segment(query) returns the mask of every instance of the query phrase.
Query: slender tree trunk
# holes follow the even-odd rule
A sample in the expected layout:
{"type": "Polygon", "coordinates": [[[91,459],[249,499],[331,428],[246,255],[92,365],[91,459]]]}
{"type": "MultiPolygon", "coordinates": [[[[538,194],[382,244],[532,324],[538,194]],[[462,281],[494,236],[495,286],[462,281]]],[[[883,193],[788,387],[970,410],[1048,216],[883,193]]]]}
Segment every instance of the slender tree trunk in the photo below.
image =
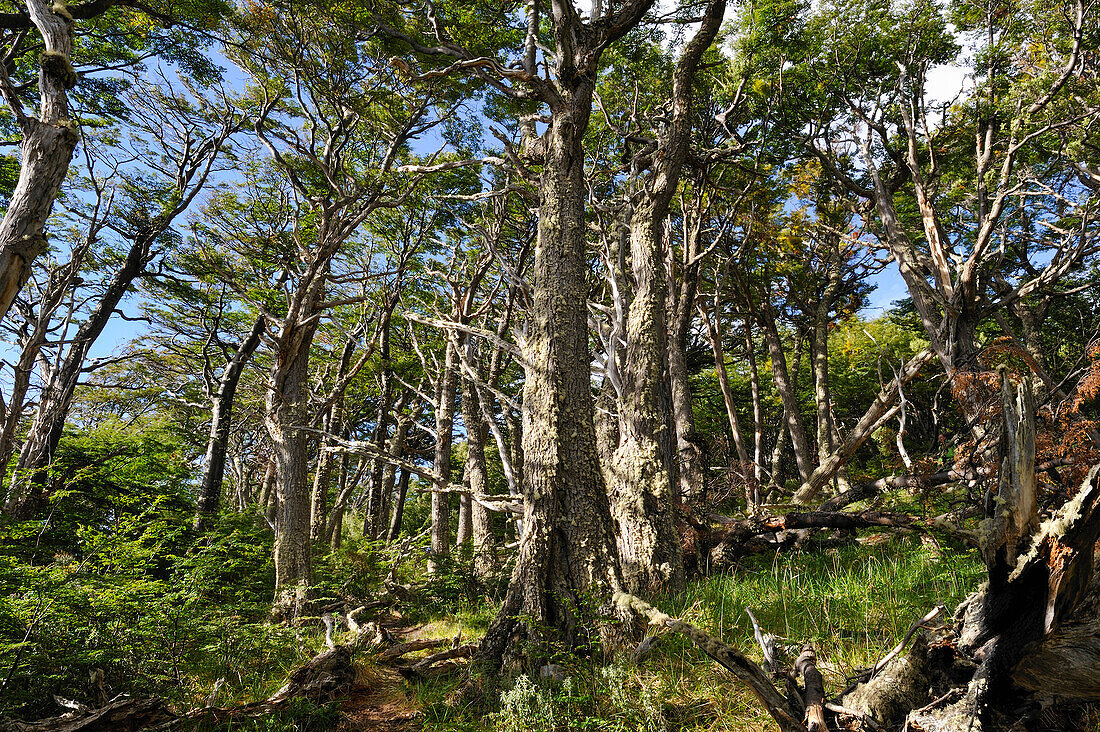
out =
{"type": "Polygon", "coordinates": [[[144,233],[136,237],[123,264],[86,320],[81,324],[65,357],[40,397],[38,409],[18,459],[12,478],[12,488],[4,509],[16,519],[25,519],[36,513],[47,497],[47,471],[62,435],[72,398],[89,351],[103,331],[118,305],[134,281],[145,269],[152,257],[151,247],[155,234],[144,233]]]}
{"type": "MultiPolygon", "coordinates": [[[[323,540],[325,529],[328,523],[329,513],[328,506],[329,486],[333,454],[323,449],[327,438],[321,436],[317,441],[317,452],[310,504],[310,537],[312,542],[319,542],[323,540]]],[[[336,405],[332,403],[323,419],[321,429],[326,433],[331,432],[335,423],[333,418],[336,405]]]]}
{"type": "MultiPolygon", "coordinates": [[[[384,453],[389,430],[393,385],[389,363],[390,359],[390,313],[386,311],[381,329],[379,352],[381,363],[379,401],[373,439],[375,449],[380,453],[384,453]]],[[[371,471],[368,507],[364,523],[364,537],[376,538],[380,535],[386,516],[384,509],[384,474],[386,467],[382,462],[375,460],[371,471]]]]}
{"type": "Polygon", "coordinates": [[[688,336],[698,282],[698,264],[684,268],[678,293],[669,301],[669,374],[673,421],[678,459],[679,495],[682,500],[701,502],[705,499],[705,480],[702,449],[695,429],[694,416],[686,356],[688,336]]]}
{"type": "Polygon", "coordinates": [[[484,579],[498,569],[491,512],[477,500],[488,494],[488,472],[485,454],[485,444],[488,434],[487,426],[484,421],[476,384],[467,379],[462,380],[462,415],[467,435],[467,459],[464,474],[464,483],[471,492],[470,511],[470,530],[475,574],[484,579]]]}
{"type": "Polygon", "coordinates": [[[404,468],[400,468],[400,473],[393,503],[393,510],[388,531],[387,540],[392,543],[400,536],[402,528],[404,507],[406,501],[410,478],[410,474],[408,470],[404,468]]]}
{"type": "Polygon", "coordinates": [[[449,553],[450,547],[450,494],[442,491],[447,488],[451,477],[451,450],[458,375],[458,357],[453,343],[448,339],[445,349],[444,370],[438,379],[435,419],[436,442],[433,467],[433,471],[441,481],[431,499],[431,558],[428,565],[429,571],[434,572],[439,568],[435,559],[449,553]]]}
{"type": "MultiPolygon", "coordinates": [[[[330,519],[326,523],[323,539],[328,543],[331,551],[335,551],[340,548],[342,541],[342,531],[345,509],[343,505],[336,505],[335,500],[330,519]]],[[[349,473],[348,466],[349,457],[345,452],[339,455],[338,466],[337,489],[337,500],[344,494],[348,486],[349,473]]]]}
{"type": "Polygon", "coordinates": [[[244,367],[259,344],[265,321],[262,316],[257,320],[249,334],[238,347],[236,352],[227,364],[220,379],[217,393],[213,396],[211,424],[204,463],[205,468],[197,499],[194,529],[201,532],[205,530],[207,521],[218,513],[222,489],[235,394],[244,367]]]}
{"type": "Polygon", "coordinates": [[[722,335],[720,327],[720,314],[716,310],[714,321],[709,318],[706,312],[700,309],[701,314],[707,327],[717,374],[731,432],[731,436],[739,462],[745,467],[750,463],[733,397],[725,362],[725,356],[722,344],[722,335]]]}
{"type": "MultiPolygon", "coordinates": [[[[30,388],[35,365],[49,336],[52,319],[71,288],[89,248],[89,241],[75,249],[68,263],[52,271],[43,296],[36,305],[37,309],[33,321],[28,320],[24,334],[20,339],[20,356],[12,367],[11,388],[6,404],[0,399],[0,495],[4,494],[3,487],[6,483],[6,470],[16,449],[17,438],[21,425],[28,392],[30,388]]],[[[40,373],[40,378],[50,379],[45,375],[40,373]]]]}
{"type": "Polygon", "coordinates": [[[813,470],[810,446],[801,418],[794,383],[788,372],[786,358],[778,332],[775,319],[775,314],[770,303],[764,302],[756,315],[763,330],[772,365],[773,378],[784,406],[784,416],[793,447],[800,480],[805,482],[813,470]]]}
{"type": "Polygon", "coordinates": [[[918,353],[901,368],[896,378],[883,388],[845,440],[827,456],[821,458],[818,466],[795,494],[792,500],[798,504],[805,504],[812,500],[820,490],[855,453],[859,448],[883,422],[892,416],[899,390],[920,372],[923,366],[934,357],[934,351],[929,347],[918,353]]]}
{"type": "Polygon", "coordinates": [[[724,350],[722,344],[722,334],[720,329],[721,315],[716,308],[713,323],[706,311],[700,306],[699,310],[707,328],[715,364],[716,372],[727,415],[731,437],[739,465],[739,471],[743,476],[745,488],[746,507],[750,512],[760,499],[758,482],[745,473],[750,463],[733,397],[726,368],[724,350]]]}
{"type": "Polygon", "coordinates": [[[762,480],[762,469],[764,429],[760,382],[754,344],[752,338],[752,318],[746,317],[743,322],[746,350],[746,356],[750,369],[750,386],[753,414],[753,466],[755,479],[758,485],[762,480]]]}

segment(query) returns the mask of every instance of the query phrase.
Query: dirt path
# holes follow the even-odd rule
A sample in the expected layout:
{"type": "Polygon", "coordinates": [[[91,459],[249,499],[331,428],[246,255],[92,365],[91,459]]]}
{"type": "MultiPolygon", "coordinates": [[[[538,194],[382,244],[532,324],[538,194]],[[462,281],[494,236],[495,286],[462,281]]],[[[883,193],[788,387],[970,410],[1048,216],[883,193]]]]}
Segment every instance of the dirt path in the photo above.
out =
{"type": "Polygon", "coordinates": [[[406,696],[403,680],[398,672],[390,668],[380,667],[371,670],[370,675],[359,678],[351,690],[348,699],[340,706],[345,717],[337,729],[341,732],[413,732],[421,728],[420,711],[415,702],[406,696]]]}

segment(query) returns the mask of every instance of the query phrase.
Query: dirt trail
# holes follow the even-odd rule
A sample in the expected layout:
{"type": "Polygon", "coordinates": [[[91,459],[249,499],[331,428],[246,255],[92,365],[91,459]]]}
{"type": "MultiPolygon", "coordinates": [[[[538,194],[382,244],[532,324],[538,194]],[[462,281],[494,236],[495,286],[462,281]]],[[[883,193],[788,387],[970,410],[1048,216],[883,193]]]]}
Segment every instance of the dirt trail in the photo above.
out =
{"type": "Polygon", "coordinates": [[[345,717],[337,729],[341,732],[413,732],[421,728],[420,711],[415,702],[406,696],[402,677],[396,670],[385,667],[378,667],[359,677],[350,691],[348,698],[340,706],[345,717]]]}

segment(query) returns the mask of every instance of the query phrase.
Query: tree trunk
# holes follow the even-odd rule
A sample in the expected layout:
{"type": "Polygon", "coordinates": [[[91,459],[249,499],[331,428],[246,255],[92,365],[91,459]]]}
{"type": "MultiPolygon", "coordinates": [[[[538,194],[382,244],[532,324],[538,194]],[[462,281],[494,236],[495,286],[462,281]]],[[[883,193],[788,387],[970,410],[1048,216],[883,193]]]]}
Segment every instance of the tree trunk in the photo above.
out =
{"type": "Polygon", "coordinates": [[[30,19],[42,37],[45,52],[41,54],[39,79],[40,107],[38,118],[26,116],[20,105],[16,104],[15,116],[23,134],[20,150],[20,173],[0,227],[0,319],[6,317],[13,302],[29,276],[32,263],[48,246],[43,230],[56,197],[67,174],[73,153],[79,141],[77,125],[71,118],[66,93],[78,80],[71,61],[73,24],[67,13],[56,13],[44,0],[28,0],[26,4],[30,19]]]}
{"type": "MultiPolygon", "coordinates": [[[[523,452],[524,528],[514,571],[504,603],[481,643],[480,653],[496,665],[525,659],[535,668],[550,654],[549,643],[556,641],[571,649],[588,646],[602,634],[600,615],[611,611],[611,595],[622,586],[608,497],[598,462],[590,381],[590,358],[588,336],[584,201],[586,196],[583,138],[589,119],[594,88],[594,68],[584,72],[574,68],[567,73],[560,71],[550,126],[545,136],[546,158],[541,178],[539,224],[534,261],[534,290],[525,351],[526,371],[523,398],[523,452]]],[[[559,45],[558,64],[570,67],[575,62],[573,45],[584,26],[570,3],[554,3],[554,20],[559,45]]],[[[600,52],[575,50],[587,68],[597,60],[600,52]]]]}
{"type": "MultiPolygon", "coordinates": [[[[380,453],[385,452],[392,406],[392,376],[389,363],[390,357],[390,332],[391,314],[387,311],[383,317],[379,346],[379,353],[382,366],[380,376],[379,404],[374,431],[374,447],[380,453]]],[[[380,461],[375,461],[372,467],[370,481],[370,495],[367,503],[368,508],[364,523],[364,537],[373,539],[379,536],[386,517],[384,510],[384,474],[387,466],[380,461]]]]}
{"type": "Polygon", "coordinates": [[[483,418],[476,384],[467,379],[462,380],[462,415],[467,435],[467,459],[464,474],[464,482],[471,492],[470,523],[474,569],[476,574],[484,579],[498,569],[491,513],[478,499],[488,494],[488,473],[485,452],[485,442],[489,433],[483,418]]]}
{"type": "MultiPolygon", "coordinates": [[[[725,358],[720,327],[720,314],[716,309],[713,323],[707,312],[700,307],[700,314],[706,325],[714,359],[716,372],[722,394],[731,433],[731,437],[742,471],[750,462],[744,441],[725,364],[725,358]]],[[[750,500],[749,505],[754,501],[750,500]]]]}
{"type": "Polygon", "coordinates": [[[812,463],[810,445],[801,418],[794,383],[788,372],[786,358],[776,325],[775,314],[770,302],[764,302],[757,314],[758,321],[762,327],[772,364],[773,377],[784,407],[784,416],[794,452],[800,479],[803,483],[808,479],[812,471],[812,463]]]}
{"type": "Polygon", "coordinates": [[[265,321],[261,315],[256,322],[246,339],[241,343],[223,371],[217,391],[212,401],[211,425],[204,463],[205,468],[197,499],[194,529],[201,532],[205,530],[207,520],[217,515],[219,507],[235,394],[242,372],[248,360],[259,344],[265,321]]]}
{"type": "Polygon", "coordinates": [[[450,494],[442,491],[449,486],[451,475],[451,450],[458,375],[458,355],[449,337],[445,347],[444,369],[437,382],[437,400],[435,412],[435,423],[436,441],[433,466],[433,471],[440,481],[431,497],[431,557],[428,564],[429,571],[434,572],[438,569],[437,558],[450,553],[450,494]]]}
{"type": "Polygon", "coordinates": [[[302,613],[307,602],[311,575],[310,514],[311,504],[307,481],[308,437],[300,428],[307,423],[307,385],[310,348],[316,329],[316,319],[306,319],[306,325],[294,320],[285,322],[278,340],[279,345],[267,393],[266,425],[274,450],[276,465],[276,491],[278,502],[276,511],[274,556],[276,575],[276,586],[272,615],[276,619],[294,618],[302,613]]]}
{"type": "Polygon", "coordinates": [[[700,444],[700,437],[696,432],[686,357],[688,336],[698,281],[698,265],[685,267],[681,275],[680,291],[669,301],[669,375],[673,420],[678,458],[679,496],[682,500],[702,503],[705,498],[704,451],[700,444]]]}
{"type": "MultiPolygon", "coordinates": [[[[624,581],[631,592],[678,591],[684,586],[683,560],[674,515],[675,492],[671,426],[668,332],[665,319],[668,296],[665,231],[670,203],[679,182],[692,131],[693,82],[700,59],[717,34],[725,9],[725,0],[711,0],[699,30],[685,48],[673,74],[672,122],[659,138],[649,193],[633,210],[630,221],[631,266],[635,286],[626,324],[627,347],[622,379],[623,393],[620,402],[620,442],[613,459],[612,510],[618,525],[618,544],[624,581]]],[[[690,313],[692,302],[684,301],[679,304],[690,313]]]]}
{"type": "Polygon", "coordinates": [[[81,324],[65,357],[40,397],[38,409],[12,475],[12,488],[4,509],[16,519],[25,519],[36,513],[47,497],[47,472],[62,434],[72,398],[89,351],[103,331],[118,305],[134,281],[145,269],[152,257],[151,246],[157,233],[143,233],[135,238],[123,264],[86,320],[81,324]]]}
{"type": "Polygon", "coordinates": [[[821,457],[818,466],[795,494],[792,500],[798,504],[808,504],[881,424],[893,414],[893,406],[898,398],[899,389],[917,375],[925,364],[934,358],[934,353],[931,348],[926,348],[908,361],[899,371],[897,377],[883,388],[841,445],[826,457],[821,457]]]}
{"type": "Polygon", "coordinates": [[[631,246],[635,291],[629,310],[626,331],[627,348],[622,378],[622,397],[619,403],[619,443],[612,459],[610,491],[612,512],[617,523],[618,546],[624,581],[629,591],[650,593],[683,588],[684,577],[682,557],[674,520],[670,424],[667,332],[664,318],[667,295],[666,279],[661,269],[664,259],[663,229],[667,203],[662,211],[651,199],[642,203],[631,222],[631,246]]]}
{"type": "MultiPolygon", "coordinates": [[[[311,542],[319,542],[323,539],[329,516],[328,506],[329,486],[333,456],[331,452],[324,450],[326,440],[324,436],[320,436],[317,440],[317,454],[310,503],[310,534],[311,542]]],[[[332,403],[323,419],[321,428],[327,434],[332,430],[335,423],[333,419],[336,405],[332,403]]]]}
{"type": "Polygon", "coordinates": [[[406,501],[410,478],[410,472],[404,468],[400,468],[400,472],[393,504],[393,509],[389,529],[387,536],[387,541],[392,543],[400,536],[402,527],[404,506],[406,501]]]}
{"type": "Polygon", "coordinates": [[[746,317],[743,322],[746,347],[746,355],[750,370],[750,385],[753,413],[753,463],[755,480],[759,484],[762,480],[762,468],[764,429],[759,373],[755,353],[755,346],[752,339],[751,318],[746,317]]]}

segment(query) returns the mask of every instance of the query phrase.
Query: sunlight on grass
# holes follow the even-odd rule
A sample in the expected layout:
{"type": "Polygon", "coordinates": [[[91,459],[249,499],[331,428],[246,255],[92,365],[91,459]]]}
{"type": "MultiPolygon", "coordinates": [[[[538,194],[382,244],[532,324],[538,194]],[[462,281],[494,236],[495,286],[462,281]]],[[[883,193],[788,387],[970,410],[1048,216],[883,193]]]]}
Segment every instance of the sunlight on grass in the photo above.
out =
{"type": "MultiPolygon", "coordinates": [[[[695,580],[683,594],[658,603],[666,612],[692,623],[734,645],[759,662],[762,658],[744,608],[751,608],[765,631],[781,636],[792,658],[804,642],[813,642],[829,692],[843,688],[847,677],[879,660],[905,634],[912,622],[941,602],[950,611],[979,584],[983,568],[972,552],[945,547],[940,552],[908,537],[875,547],[855,546],[811,552],[793,552],[750,558],[728,574],[695,580]]],[[[673,708],[711,701],[715,705],[712,718],[682,725],[686,729],[727,730],[758,730],[769,723],[749,691],[680,636],[669,636],[659,643],[660,650],[648,663],[648,673],[676,676],[677,699],[671,701],[673,708]]]]}
{"type": "MultiPolygon", "coordinates": [[[[906,536],[874,546],[860,545],[813,551],[795,551],[751,557],[727,573],[694,580],[685,592],[670,598],[648,598],[665,611],[725,640],[759,662],[762,658],[744,608],[751,608],[766,631],[782,637],[792,658],[806,641],[814,643],[829,694],[844,688],[848,676],[874,663],[899,641],[912,623],[937,604],[945,604],[949,612],[977,586],[984,573],[980,562],[970,549],[924,546],[916,536],[906,536]]],[[[776,728],[750,691],[683,637],[668,632],[638,666],[629,663],[630,649],[621,650],[608,668],[594,659],[577,659],[569,664],[569,686],[522,679],[517,687],[505,686],[503,711],[455,709],[451,695],[457,683],[451,678],[417,683],[412,693],[425,704],[425,730],[476,730],[521,729],[532,732],[564,730],[746,732],[776,728]]],[[[487,602],[427,617],[416,637],[453,638],[460,630],[465,638],[480,636],[493,616],[493,605],[487,602]]]]}

